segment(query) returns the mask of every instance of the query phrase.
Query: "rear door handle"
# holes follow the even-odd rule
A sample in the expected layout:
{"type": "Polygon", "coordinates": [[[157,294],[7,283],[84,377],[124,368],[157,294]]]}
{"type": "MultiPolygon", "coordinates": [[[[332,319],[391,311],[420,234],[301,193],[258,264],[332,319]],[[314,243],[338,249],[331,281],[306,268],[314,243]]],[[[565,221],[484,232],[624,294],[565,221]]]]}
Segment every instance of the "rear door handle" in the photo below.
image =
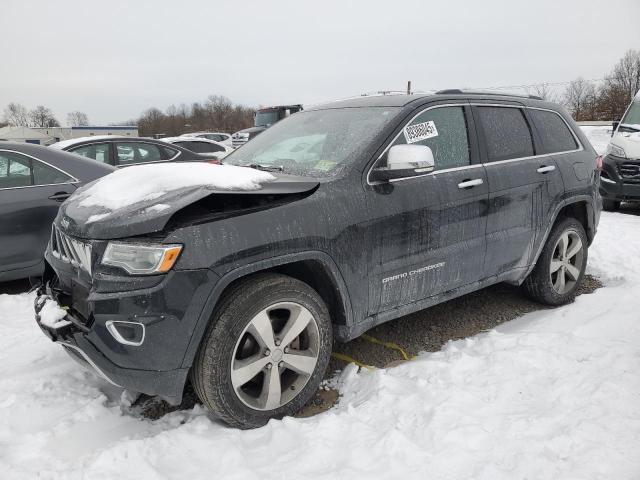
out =
{"type": "Polygon", "coordinates": [[[555,170],[555,166],[551,165],[549,166],[545,166],[543,165],[537,169],[537,172],[540,173],[544,174],[555,170]]]}
{"type": "Polygon", "coordinates": [[[470,180],[466,180],[460,183],[458,183],[458,188],[461,189],[466,189],[483,184],[483,180],[481,179],[474,179],[470,180]]]}
{"type": "Polygon", "coordinates": [[[68,198],[71,194],[66,192],[58,192],[48,197],[51,200],[59,202],[62,202],[68,198]]]}

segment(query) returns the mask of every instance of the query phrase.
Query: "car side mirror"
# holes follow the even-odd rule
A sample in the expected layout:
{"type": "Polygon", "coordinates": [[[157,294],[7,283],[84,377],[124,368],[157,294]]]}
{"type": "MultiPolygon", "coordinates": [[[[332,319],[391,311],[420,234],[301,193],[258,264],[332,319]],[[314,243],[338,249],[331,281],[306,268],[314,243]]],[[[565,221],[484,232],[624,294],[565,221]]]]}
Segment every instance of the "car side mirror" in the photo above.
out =
{"type": "Polygon", "coordinates": [[[618,120],[612,122],[612,136],[614,135],[620,123],[620,121],[618,120]]]}
{"type": "Polygon", "coordinates": [[[428,146],[420,145],[411,145],[403,144],[401,145],[396,145],[390,148],[387,155],[387,166],[373,169],[370,176],[371,180],[376,181],[389,181],[395,179],[421,175],[433,171],[434,167],[434,158],[432,150],[428,146]]]}

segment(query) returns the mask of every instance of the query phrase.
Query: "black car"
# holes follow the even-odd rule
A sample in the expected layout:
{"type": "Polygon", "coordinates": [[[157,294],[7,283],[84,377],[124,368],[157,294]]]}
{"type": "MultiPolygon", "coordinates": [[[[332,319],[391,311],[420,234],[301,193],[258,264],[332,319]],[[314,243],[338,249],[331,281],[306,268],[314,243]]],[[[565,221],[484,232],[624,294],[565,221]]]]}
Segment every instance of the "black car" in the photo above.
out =
{"type": "Polygon", "coordinates": [[[139,164],[179,161],[199,161],[214,163],[219,163],[218,157],[213,154],[200,154],[178,145],[172,145],[163,141],[147,138],[120,136],[93,136],[66,140],[53,144],[51,148],[67,151],[111,165],[119,168],[139,164]]]}
{"type": "Polygon", "coordinates": [[[310,399],[324,375],[334,340],[350,340],[376,325],[499,282],[521,284],[532,297],[550,306],[571,302],[582,279],[601,210],[596,152],[563,108],[534,98],[467,93],[451,89],[437,94],[366,97],[316,107],[284,119],[229,156],[223,163],[270,171],[275,179],[252,190],[181,189],[162,197],[123,208],[113,220],[88,223],[86,219],[102,210],[82,208],[80,195],[67,201],[55,221],[56,234],[46,252],[46,282],[36,301],[36,313],[53,298],[68,310],[64,321],[53,325],[36,316],[44,333],[117,385],[179,403],[188,378],[204,405],[230,424],[244,428],[262,425],[270,418],[292,414],[310,399]],[[78,266],[66,261],[68,245],[91,250],[90,263],[78,266]],[[137,215],[160,201],[167,208],[146,216],[137,215]]]}
{"type": "Polygon", "coordinates": [[[67,198],[80,186],[112,172],[112,167],[66,153],[35,145],[23,143],[12,143],[0,141],[0,282],[41,275],[44,268],[43,254],[50,236],[52,223],[62,202],[67,198]]]}

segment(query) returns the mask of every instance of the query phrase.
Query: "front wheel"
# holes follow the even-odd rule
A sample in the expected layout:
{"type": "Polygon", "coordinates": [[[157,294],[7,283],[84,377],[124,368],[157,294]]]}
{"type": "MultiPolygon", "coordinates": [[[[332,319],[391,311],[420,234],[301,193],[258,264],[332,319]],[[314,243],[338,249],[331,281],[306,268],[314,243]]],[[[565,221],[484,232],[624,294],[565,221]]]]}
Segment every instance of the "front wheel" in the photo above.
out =
{"type": "Polygon", "coordinates": [[[574,218],[566,218],[556,223],[552,230],[533,270],[525,281],[524,286],[529,295],[536,300],[542,303],[555,306],[571,302],[575,297],[577,289],[583,277],[587,262],[588,250],[588,243],[584,228],[580,222],[574,218]]]}
{"type": "Polygon", "coordinates": [[[224,296],[217,310],[194,363],[191,377],[197,394],[205,406],[230,425],[241,428],[252,428],[262,426],[270,419],[293,414],[303,407],[317,390],[328,365],[332,343],[332,328],[327,308],[317,292],[301,281],[280,274],[261,274],[239,283],[224,296]]]}

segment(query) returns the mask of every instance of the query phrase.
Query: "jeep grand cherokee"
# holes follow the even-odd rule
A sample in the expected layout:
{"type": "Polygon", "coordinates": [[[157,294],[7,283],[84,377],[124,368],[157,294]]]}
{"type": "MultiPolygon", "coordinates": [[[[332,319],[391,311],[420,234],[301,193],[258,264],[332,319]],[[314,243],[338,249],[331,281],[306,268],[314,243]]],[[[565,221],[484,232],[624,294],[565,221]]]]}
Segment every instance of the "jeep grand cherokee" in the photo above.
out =
{"type": "Polygon", "coordinates": [[[101,219],[100,210],[84,207],[77,193],[61,207],[46,254],[47,270],[36,303],[37,321],[48,336],[114,384],[178,403],[189,378],[203,404],[231,425],[248,429],[299,410],[317,390],[328,363],[333,339],[345,342],[382,323],[502,281],[522,285],[528,294],[547,305],[570,303],[586,269],[588,248],[595,235],[601,207],[596,152],[563,108],[534,98],[448,91],[427,95],[363,97],[312,108],[283,120],[228,157],[224,163],[272,172],[273,180],[252,191],[185,190],[165,198],[162,191],[152,199],[123,207],[119,215],[101,219]],[[66,309],[64,320],[52,325],[41,322],[41,308],[51,298],[66,309]]]}

